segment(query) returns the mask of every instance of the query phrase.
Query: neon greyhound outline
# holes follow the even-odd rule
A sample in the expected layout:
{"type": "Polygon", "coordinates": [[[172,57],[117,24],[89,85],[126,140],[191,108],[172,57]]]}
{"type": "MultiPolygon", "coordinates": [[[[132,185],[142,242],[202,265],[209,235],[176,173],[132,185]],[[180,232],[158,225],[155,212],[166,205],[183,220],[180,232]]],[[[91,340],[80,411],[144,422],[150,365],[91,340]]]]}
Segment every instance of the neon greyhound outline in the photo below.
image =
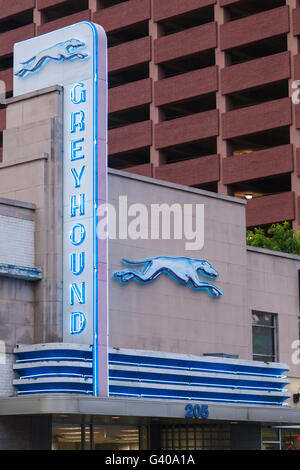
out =
{"type": "Polygon", "coordinates": [[[77,59],[84,59],[88,58],[88,54],[82,52],[78,52],[78,49],[82,49],[86,47],[85,43],[75,38],[68,39],[69,40],[55,44],[55,45],[47,49],[41,51],[26,61],[20,63],[23,67],[14,74],[20,78],[25,78],[29,74],[37,73],[43,68],[44,68],[48,61],[61,62],[67,61],[71,61],[77,59]]]}
{"type": "Polygon", "coordinates": [[[146,284],[155,280],[160,274],[165,273],[181,284],[196,290],[205,290],[213,297],[220,297],[224,292],[214,285],[208,282],[199,279],[198,273],[208,278],[215,279],[219,274],[208,261],[188,258],[184,257],[165,257],[159,256],[136,261],[132,261],[127,259],[122,259],[123,264],[130,265],[140,265],[144,264],[144,269],[141,271],[136,271],[129,269],[114,272],[113,277],[118,280],[121,284],[125,284],[132,280],[146,284]]]}

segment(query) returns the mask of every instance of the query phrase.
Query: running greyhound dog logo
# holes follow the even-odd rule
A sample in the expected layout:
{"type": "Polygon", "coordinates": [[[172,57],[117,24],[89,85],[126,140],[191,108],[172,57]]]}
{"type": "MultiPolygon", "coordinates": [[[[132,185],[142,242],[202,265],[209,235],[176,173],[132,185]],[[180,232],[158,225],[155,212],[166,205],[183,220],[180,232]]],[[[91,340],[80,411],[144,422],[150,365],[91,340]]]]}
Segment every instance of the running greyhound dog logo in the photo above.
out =
{"type": "Polygon", "coordinates": [[[145,284],[149,283],[155,280],[160,274],[165,273],[181,284],[197,290],[206,290],[211,296],[217,298],[224,293],[216,286],[199,278],[199,274],[212,279],[216,279],[219,274],[208,261],[188,258],[184,257],[167,257],[159,256],[135,261],[126,259],[122,259],[123,264],[134,266],[140,266],[144,265],[141,271],[131,269],[127,269],[122,271],[117,271],[113,273],[113,277],[121,282],[121,284],[125,284],[132,280],[145,284]]]}
{"type": "Polygon", "coordinates": [[[46,64],[50,61],[59,62],[72,61],[78,59],[82,60],[88,58],[88,54],[81,51],[86,47],[86,44],[80,40],[75,38],[72,38],[64,42],[58,43],[51,47],[43,50],[38,53],[30,58],[26,61],[20,63],[21,68],[14,74],[20,78],[25,78],[29,74],[37,73],[44,68],[46,64]]]}

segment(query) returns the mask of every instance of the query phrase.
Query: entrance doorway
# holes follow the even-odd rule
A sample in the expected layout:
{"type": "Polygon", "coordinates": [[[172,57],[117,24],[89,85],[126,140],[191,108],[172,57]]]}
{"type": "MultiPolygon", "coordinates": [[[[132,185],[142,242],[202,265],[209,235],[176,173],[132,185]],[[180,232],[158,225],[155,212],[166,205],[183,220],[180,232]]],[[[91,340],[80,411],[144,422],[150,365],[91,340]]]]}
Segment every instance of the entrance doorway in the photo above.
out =
{"type": "Polygon", "coordinates": [[[207,425],[175,424],[173,425],[163,425],[161,428],[161,449],[164,450],[230,450],[230,427],[227,425],[207,425]]]}
{"type": "Polygon", "coordinates": [[[54,421],[52,428],[52,450],[139,450],[140,432],[138,427],[130,426],[106,425],[91,424],[55,423],[54,421]]]}

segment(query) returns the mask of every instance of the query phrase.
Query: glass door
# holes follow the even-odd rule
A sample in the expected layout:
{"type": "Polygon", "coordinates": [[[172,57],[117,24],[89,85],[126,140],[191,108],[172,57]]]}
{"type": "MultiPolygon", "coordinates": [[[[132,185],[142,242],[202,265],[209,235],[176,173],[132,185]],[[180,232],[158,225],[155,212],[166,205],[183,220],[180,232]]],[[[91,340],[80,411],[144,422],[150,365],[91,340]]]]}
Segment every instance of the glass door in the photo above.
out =
{"type": "Polygon", "coordinates": [[[129,426],[109,425],[87,424],[70,424],[54,422],[52,428],[52,449],[55,450],[139,450],[140,434],[139,427],[129,426]]]}

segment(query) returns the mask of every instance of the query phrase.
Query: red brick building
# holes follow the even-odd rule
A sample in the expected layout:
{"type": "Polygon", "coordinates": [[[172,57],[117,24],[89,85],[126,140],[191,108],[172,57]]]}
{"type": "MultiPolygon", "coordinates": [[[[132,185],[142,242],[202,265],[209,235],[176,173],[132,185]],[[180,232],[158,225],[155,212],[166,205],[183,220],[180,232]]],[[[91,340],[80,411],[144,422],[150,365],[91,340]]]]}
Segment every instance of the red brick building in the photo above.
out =
{"type": "MultiPolygon", "coordinates": [[[[292,104],[293,80],[300,80],[300,4],[298,0],[42,0],[0,0],[0,79],[6,82],[7,97],[12,95],[13,43],[81,21],[90,20],[103,26],[108,34],[109,104],[109,166],[156,178],[225,194],[247,197],[247,223],[249,227],[287,220],[292,221],[295,227],[300,227],[300,106],[292,104]]],[[[5,130],[5,107],[0,112],[0,131],[5,130]]]]}

